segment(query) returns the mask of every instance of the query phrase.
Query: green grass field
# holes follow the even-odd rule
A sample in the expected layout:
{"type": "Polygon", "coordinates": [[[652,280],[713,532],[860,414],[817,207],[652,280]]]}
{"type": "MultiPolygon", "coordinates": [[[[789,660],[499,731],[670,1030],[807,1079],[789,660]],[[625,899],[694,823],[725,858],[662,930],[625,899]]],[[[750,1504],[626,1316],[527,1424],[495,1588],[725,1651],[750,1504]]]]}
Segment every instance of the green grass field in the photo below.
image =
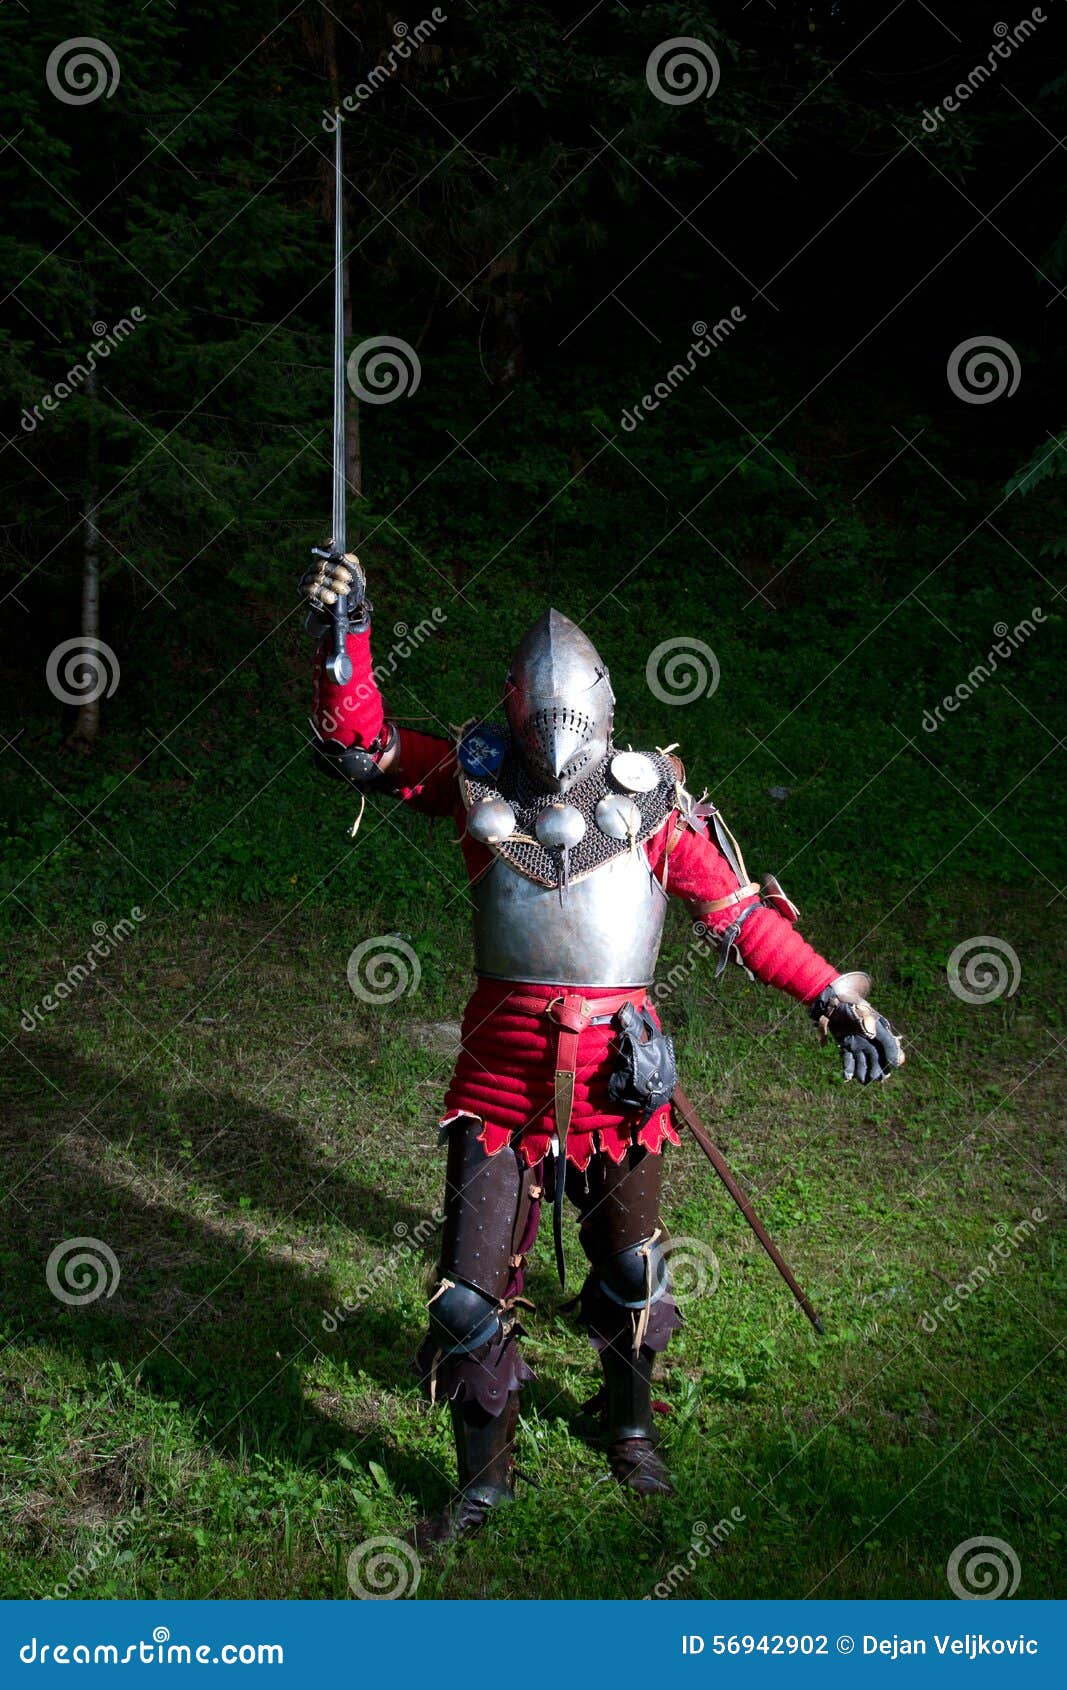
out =
{"type": "MultiPolygon", "coordinates": [[[[0,1592],[9,1596],[347,1597],[349,1557],[371,1538],[400,1536],[422,1509],[445,1501],[452,1471],[447,1416],[421,1403],[408,1364],[421,1330],[443,1170],[434,1127],[468,979],[462,909],[413,939],[423,965],[418,991],[381,1010],[360,1003],[344,985],[344,958],[359,936],[391,930],[384,909],[345,915],[282,904],[227,917],[153,916],[6,1056],[13,1101],[3,1120],[3,1321],[0,1357],[0,1592]],[[49,1252],[73,1236],[106,1242],[121,1270],[112,1294],[81,1306],[61,1303],[45,1283],[49,1252]]],[[[1019,1596],[1063,1595],[1063,1503],[1055,1427],[1062,1405],[1062,1263],[1052,1234],[1059,1202],[1056,996],[1063,965],[1049,941],[1050,892],[960,884],[934,892],[880,886],[881,921],[825,905],[805,911],[804,929],[830,956],[852,962],[857,946],[879,985],[875,997],[909,1035],[907,1068],[884,1089],[845,1088],[801,1011],[732,970],[713,990],[709,968],[688,971],[664,1006],[690,1090],[827,1321],[819,1343],[691,1143],[670,1157],[665,1218],[701,1271],[679,1275],[686,1325],[662,1367],[666,1446],[679,1495],[647,1508],[614,1486],[575,1422],[597,1376],[593,1353],[563,1315],[544,1233],[532,1274],[529,1356],[539,1376],[522,1401],[519,1498],[481,1538],[422,1568],[417,1597],[944,1596],[950,1552],[976,1535],[1004,1538],[1020,1561],[1019,1596]],[[1021,959],[1019,989],[985,1005],[960,1002],[945,979],[946,935],[1001,934],[1021,959]],[[956,1313],[940,1308],[966,1280],[956,1313]]],[[[8,992],[16,1014],[37,1001],[85,949],[84,925],[24,936],[8,992]]],[[[682,918],[670,928],[661,973],[685,956],[682,918]]]]}

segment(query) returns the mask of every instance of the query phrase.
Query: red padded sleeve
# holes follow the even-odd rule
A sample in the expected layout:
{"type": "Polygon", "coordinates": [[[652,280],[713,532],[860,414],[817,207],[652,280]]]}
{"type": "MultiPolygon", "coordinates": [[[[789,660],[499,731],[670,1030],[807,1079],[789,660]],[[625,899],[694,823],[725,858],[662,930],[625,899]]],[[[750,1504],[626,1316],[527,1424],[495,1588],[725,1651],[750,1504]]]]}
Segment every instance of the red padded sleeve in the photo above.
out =
{"type": "MultiPolygon", "coordinates": [[[[385,719],[385,707],[373,670],[370,632],[348,634],[347,649],[354,669],[348,682],[339,685],[326,673],[328,639],[321,639],[316,648],[313,667],[313,720],[320,735],[346,745],[371,746],[381,733],[385,719]]],[[[399,727],[399,752],[389,771],[389,792],[420,812],[436,816],[452,815],[459,800],[455,748],[448,738],[399,727]]]]}
{"type": "Polygon", "coordinates": [[[348,682],[341,684],[334,682],[326,671],[329,642],[325,636],[317,643],[313,661],[313,717],[316,728],[322,737],[340,742],[346,746],[370,746],[380,733],[384,719],[384,705],[373,671],[370,632],[349,633],[346,646],[354,669],[348,682]]]}
{"type": "MultiPolygon", "coordinates": [[[[744,920],[737,943],[742,960],[760,981],[783,990],[805,1004],[813,999],[841,972],[825,960],[784,917],[762,905],[744,920]]],[[[740,882],[713,838],[684,825],[678,836],[674,814],[647,847],[651,866],[663,882],[665,856],[669,839],[676,836],[677,842],[666,859],[666,890],[686,901],[715,901],[738,889],[740,882]]],[[[760,902],[755,894],[730,908],[702,917],[711,933],[721,934],[741,911],[760,902]]]]}

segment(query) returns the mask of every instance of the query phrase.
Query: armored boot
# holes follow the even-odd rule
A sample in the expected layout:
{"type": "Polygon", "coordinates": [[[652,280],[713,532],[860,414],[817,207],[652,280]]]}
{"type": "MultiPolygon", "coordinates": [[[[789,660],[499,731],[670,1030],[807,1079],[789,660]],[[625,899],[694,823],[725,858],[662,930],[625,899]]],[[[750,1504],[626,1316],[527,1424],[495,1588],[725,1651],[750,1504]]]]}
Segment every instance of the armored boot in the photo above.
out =
{"type": "Polygon", "coordinates": [[[642,1496],[674,1494],[674,1489],[667,1466],[657,1453],[651,1402],[652,1353],[644,1348],[635,1353],[625,1340],[617,1341],[600,1351],[605,1383],[604,1399],[606,1416],[608,1461],[613,1474],[622,1485],[642,1496]]]}
{"type": "Polygon", "coordinates": [[[512,1390],[500,1415],[490,1416],[475,1403],[452,1403],[451,1410],[458,1462],[458,1489],[447,1509],[417,1523],[409,1537],[416,1550],[432,1550],[473,1534],[482,1527],[491,1511],[513,1499],[514,1440],[518,1417],[518,1392],[512,1390]]]}

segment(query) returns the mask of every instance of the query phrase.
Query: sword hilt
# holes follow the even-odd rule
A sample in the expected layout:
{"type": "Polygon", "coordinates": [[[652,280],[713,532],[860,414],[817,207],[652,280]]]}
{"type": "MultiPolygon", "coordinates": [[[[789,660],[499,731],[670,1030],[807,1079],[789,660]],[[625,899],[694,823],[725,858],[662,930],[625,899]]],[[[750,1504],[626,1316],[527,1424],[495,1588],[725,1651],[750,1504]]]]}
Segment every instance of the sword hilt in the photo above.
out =
{"type": "Polygon", "coordinates": [[[351,660],[347,651],[347,637],[349,625],[346,609],[339,598],[331,608],[331,638],[333,650],[325,665],[328,676],[336,685],[344,685],[351,679],[353,671],[351,660]]]}
{"type": "MultiPolygon", "coordinates": [[[[322,595],[322,604],[330,618],[331,654],[325,664],[326,673],[335,684],[344,685],[351,679],[353,668],[347,649],[347,636],[351,628],[348,612],[348,588],[335,592],[332,588],[322,595]]],[[[312,556],[332,565],[343,567],[353,582],[363,583],[362,571],[354,554],[344,554],[332,548],[312,547],[312,556]]]]}

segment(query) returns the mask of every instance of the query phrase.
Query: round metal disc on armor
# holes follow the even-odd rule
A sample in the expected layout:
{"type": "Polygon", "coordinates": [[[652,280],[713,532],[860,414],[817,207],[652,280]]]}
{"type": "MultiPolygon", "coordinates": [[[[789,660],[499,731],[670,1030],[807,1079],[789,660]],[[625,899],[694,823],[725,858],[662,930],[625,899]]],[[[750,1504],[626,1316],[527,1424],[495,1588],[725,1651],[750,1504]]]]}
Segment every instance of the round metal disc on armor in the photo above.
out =
{"type": "Polygon", "coordinates": [[[573,848],[582,840],[586,831],[586,821],[577,808],[570,804],[552,804],[537,816],[534,827],[535,836],[540,844],[547,848],[573,848]]]}
{"type": "Polygon", "coordinates": [[[514,832],[517,824],[514,810],[503,798],[481,800],[472,806],[466,818],[469,835],[480,843],[493,844],[506,839],[514,832]]]}
{"type": "Polygon", "coordinates": [[[595,822],[600,831],[611,838],[622,839],[635,836],[643,826],[641,812],[633,799],[623,794],[608,794],[600,800],[595,809],[595,822]]]}
{"type": "Polygon", "coordinates": [[[638,752],[618,752],[612,758],[610,768],[612,779],[625,791],[633,793],[646,793],[652,791],[660,782],[661,777],[653,761],[647,756],[638,752]]]}

